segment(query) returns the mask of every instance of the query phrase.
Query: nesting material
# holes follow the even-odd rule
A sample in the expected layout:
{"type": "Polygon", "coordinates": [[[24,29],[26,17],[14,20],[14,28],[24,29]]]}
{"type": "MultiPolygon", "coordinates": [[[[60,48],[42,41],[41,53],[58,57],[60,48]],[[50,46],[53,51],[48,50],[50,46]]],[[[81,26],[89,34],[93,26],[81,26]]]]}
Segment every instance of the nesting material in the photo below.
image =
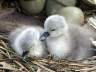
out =
{"type": "Polygon", "coordinates": [[[81,0],[87,4],[89,4],[89,7],[91,5],[96,6],[96,0],[81,0]]]}
{"type": "Polygon", "coordinates": [[[93,17],[88,18],[87,22],[88,20],[88,24],[90,24],[95,30],[96,28],[96,17],[95,16],[93,17]]]}
{"type": "Polygon", "coordinates": [[[96,17],[95,16],[93,17],[89,17],[87,20],[88,23],[87,23],[89,26],[91,30],[92,33],[93,31],[93,37],[95,38],[91,38],[92,43],[95,47],[96,45],[96,17]]]}

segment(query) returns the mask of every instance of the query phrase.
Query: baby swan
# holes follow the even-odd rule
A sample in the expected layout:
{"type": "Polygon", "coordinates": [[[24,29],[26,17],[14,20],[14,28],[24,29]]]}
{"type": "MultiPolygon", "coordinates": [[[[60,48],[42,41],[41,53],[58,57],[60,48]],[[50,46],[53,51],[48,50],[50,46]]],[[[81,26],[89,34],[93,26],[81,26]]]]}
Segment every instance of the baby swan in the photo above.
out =
{"type": "Polygon", "coordinates": [[[38,26],[24,26],[20,27],[11,32],[9,36],[9,39],[11,46],[20,58],[21,57],[25,54],[24,53],[28,52],[27,56],[30,57],[39,58],[43,57],[47,54],[44,42],[40,41],[40,36],[43,31],[43,28],[42,28],[38,26]]]}
{"type": "Polygon", "coordinates": [[[64,58],[75,60],[79,60],[89,57],[93,55],[93,51],[89,48],[91,48],[91,42],[90,37],[91,35],[87,30],[75,25],[70,25],[66,23],[68,22],[66,22],[64,17],[59,15],[52,15],[48,17],[45,21],[44,26],[45,32],[41,35],[40,39],[43,40],[45,40],[46,41],[49,53],[54,57],[52,58],[56,60],[61,59],[66,59],[64,58]]]}

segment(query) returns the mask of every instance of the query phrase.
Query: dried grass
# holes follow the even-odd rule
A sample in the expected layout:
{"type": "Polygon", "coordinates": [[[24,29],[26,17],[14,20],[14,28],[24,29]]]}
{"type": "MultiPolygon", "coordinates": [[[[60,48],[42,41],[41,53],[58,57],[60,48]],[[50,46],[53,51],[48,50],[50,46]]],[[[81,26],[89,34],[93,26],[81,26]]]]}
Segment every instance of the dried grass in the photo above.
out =
{"type": "Polygon", "coordinates": [[[86,59],[81,61],[74,61],[64,60],[58,61],[54,61],[49,58],[45,59],[35,60],[29,58],[25,60],[22,59],[18,57],[12,48],[10,48],[7,37],[6,37],[2,35],[0,35],[0,72],[75,72],[73,71],[80,72],[91,72],[91,71],[95,72],[96,70],[96,58],[95,56],[91,58],[86,59]]]}

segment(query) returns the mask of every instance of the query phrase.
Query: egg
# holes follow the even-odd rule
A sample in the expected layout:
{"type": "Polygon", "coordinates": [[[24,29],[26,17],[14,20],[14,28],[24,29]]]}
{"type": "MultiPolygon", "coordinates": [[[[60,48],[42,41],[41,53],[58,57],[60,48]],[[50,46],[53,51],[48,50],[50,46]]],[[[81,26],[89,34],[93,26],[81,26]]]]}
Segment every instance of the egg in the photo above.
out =
{"type": "Polygon", "coordinates": [[[74,24],[79,25],[83,25],[84,21],[84,14],[82,10],[80,8],[76,7],[68,6],[69,7],[64,7],[57,10],[53,10],[55,11],[51,14],[58,14],[64,16],[68,24],[74,24]]]}
{"type": "Polygon", "coordinates": [[[21,8],[25,11],[26,15],[27,13],[34,14],[40,13],[44,7],[45,3],[45,0],[19,0],[19,1],[21,8]]]}
{"type": "Polygon", "coordinates": [[[73,0],[68,1],[70,0],[66,1],[68,0],[61,0],[63,1],[59,0],[54,1],[56,0],[49,0],[47,1],[47,5],[46,8],[47,6],[46,10],[48,17],[49,15],[58,14],[64,16],[67,21],[68,24],[73,24],[82,25],[84,21],[84,15],[83,11],[79,8],[78,7],[74,7],[76,3],[76,0],[71,1],[73,0]],[[66,6],[68,7],[65,7],[66,6]]]}
{"type": "Polygon", "coordinates": [[[47,15],[53,14],[57,11],[63,7],[68,6],[75,6],[76,2],[76,0],[47,0],[47,6],[46,7],[47,15]]]}
{"type": "Polygon", "coordinates": [[[83,11],[79,8],[70,6],[71,7],[65,7],[57,11],[56,14],[58,14],[64,16],[67,21],[68,24],[73,24],[82,25],[84,22],[84,15],[83,11]]]}

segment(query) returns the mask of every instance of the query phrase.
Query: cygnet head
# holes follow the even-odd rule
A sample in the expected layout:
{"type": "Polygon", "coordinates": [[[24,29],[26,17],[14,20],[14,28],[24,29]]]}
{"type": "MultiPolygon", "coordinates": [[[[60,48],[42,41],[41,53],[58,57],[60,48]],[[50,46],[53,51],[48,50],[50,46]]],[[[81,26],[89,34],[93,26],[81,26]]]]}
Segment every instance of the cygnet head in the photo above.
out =
{"type": "Polygon", "coordinates": [[[41,40],[43,40],[49,36],[52,37],[57,37],[62,35],[63,33],[64,35],[64,31],[66,31],[68,29],[67,22],[66,22],[64,17],[60,15],[53,15],[49,16],[45,21],[44,26],[45,31],[41,36],[41,40]]]}

